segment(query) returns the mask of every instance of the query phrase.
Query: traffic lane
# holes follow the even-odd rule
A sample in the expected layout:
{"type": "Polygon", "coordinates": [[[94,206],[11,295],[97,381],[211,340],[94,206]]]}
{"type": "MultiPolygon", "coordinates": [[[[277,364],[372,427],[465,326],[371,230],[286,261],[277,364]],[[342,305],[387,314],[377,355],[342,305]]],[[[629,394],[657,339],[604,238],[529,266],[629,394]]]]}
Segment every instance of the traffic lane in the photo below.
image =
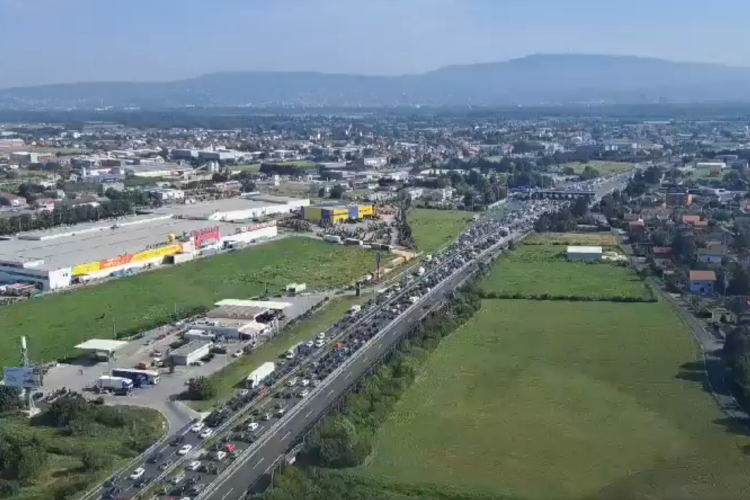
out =
{"type": "Polygon", "coordinates": [[[242,497],[247,489],[259,479],[276,459],[288,450],[294,439],[308,426],[318,418],[325,409],[350,385],[369,369],[373,361],[382,356],[424,313],[425,306],[432,307],[443,299],[441,295],[470,274],[468,269],[443,283],[419,304],[423,307],[416,308],[401,317],[400,321],[374,342],[365,345],[360,355],[353,360],[346,370],[331,380],[325,390],[312,399],[302,401],[303,408],[275,431],[273,435],[252,453],[244,465],[207,497],[212,500],[230,500],[242,497]]]}

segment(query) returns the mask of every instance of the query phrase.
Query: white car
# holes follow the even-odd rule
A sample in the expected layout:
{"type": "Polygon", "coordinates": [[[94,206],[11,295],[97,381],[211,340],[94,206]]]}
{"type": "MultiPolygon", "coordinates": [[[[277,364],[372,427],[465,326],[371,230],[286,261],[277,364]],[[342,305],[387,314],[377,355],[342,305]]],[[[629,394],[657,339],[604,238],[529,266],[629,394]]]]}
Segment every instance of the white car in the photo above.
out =
{"type": "Polygon", "coordinates": [[[243,355],[243,351],[242,350],[238,350],[232,354],[232,358],[233,357],[237,358],[242,356],[243,355]]]}
{"type": "Polygon", "coordinates": [[[326,336],[325,332],[321,332],[317,334],[317,338],[318,340],[322,340],[326,338],[326,336]]]}
{"type": "Polygon", "coordinates": [[[314,342],[311,340],[307,342],[306,341],[305,346],[308,348],[312,348],[314,346],[314,342]]]}
{"type": "Polygon", "coordinates": [[[315,346],[316,348],[320,348],[324,346],[325,344],[325,340],[321,339],[319,339],[315,341],[315,346]]]}
{"type": "Polygon", "coordinates": [[[259,424],[256,422],[250,422],[247,427],[249,431],[255,431],[259,428],[259,424]]]}
{"type": "Polygon", "coordinates": [[[193,446],[189,444],[185,444],[187,445],[182,446],[177,452],[178,455],[183,456],[190,452],[193,448],[193,446]]]}
{"type": "Polygon", "coordinates": [[[194,432],[198,432],[202,431],[205,426],[206,425],[202,422],[197,422],[191,427],[191,431],[194,432]]]}
{"type": "Polygon", "coordinates": [[[195,471],[199,469],[201,465],[201,462],[199,461],[193,461],[185,468],[191,471],[195,471]]]}
{"type": "Polygon", "coordinates": [[[213,430],[209,428],[207,428],[200,433],[200,438],[205,439],[209,438],[213,434],[213,430]]]}
{"type": "Polygon", "coordinates": [[[306,397],[309,395],[310,391],[307,389],[303,389],[303,390],[299,392],[299,397],[302,398],[306,397]]]}
{"type": "Polygon", "coordinates": [[[302,379],[301,381],[300,379],[299,385],[303,387],[306,387],[310,385],[310,380],[308,379],[302,379]]]}
{"type": "Polygon", "coordinates": [[[292,387],[297,384],[297,377],[291,377],[293,378],[289,379],[286,385],[290,387],[292,387]]]}
{"type": "Polygon", "coordinates": [[[145,472],[145,469],[142,467],[138,467],[130,476],[131,481],[132,480],[136,480],[141,478],[145,472]]]}
{"type": "Polygon", "coordinates": [[[215,453],[214,458],[219,461],[223,460],[226,456],[227,455],[226,452],[220,450],[215,453]]]}

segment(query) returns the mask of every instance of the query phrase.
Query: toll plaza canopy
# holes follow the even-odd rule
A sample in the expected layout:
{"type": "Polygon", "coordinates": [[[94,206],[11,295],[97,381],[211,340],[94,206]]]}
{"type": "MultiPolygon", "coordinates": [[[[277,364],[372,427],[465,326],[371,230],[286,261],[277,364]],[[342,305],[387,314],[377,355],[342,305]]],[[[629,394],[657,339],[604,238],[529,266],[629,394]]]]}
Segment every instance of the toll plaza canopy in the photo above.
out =
{"type": "Polygon", "coordinates": [[[91,339],[78,345],[74,348],[90,352],[99,353],[106,353],[107,357],[112,357],[117,350],[128,344],[128,342],[123,341],[100,339],[91,339]]]}

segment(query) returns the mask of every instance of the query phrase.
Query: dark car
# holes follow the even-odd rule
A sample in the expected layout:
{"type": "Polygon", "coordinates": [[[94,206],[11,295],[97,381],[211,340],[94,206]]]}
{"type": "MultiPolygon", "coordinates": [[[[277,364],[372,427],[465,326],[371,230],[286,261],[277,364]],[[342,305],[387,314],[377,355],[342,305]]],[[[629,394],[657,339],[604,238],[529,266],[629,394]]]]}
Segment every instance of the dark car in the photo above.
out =
{"type": "Polygon", "coordinates": [[[152,478],[147,476],[144,476],[133,485],[137,488],[142,488],[149,484],[152,480],[152,478]]]}
{"type": "Polygon", "coordinates": [[[162,456],[160,453],[155,453],[150,456],[147,461],[152,464],[158,463],[161,460],[162,456]]]}
{"type": "Polygon", "coordinates": [[[185,436],[183,435],[178,435],[170,442],[171,446],[177,446],[181,445],[185,438],[185,436]]]}

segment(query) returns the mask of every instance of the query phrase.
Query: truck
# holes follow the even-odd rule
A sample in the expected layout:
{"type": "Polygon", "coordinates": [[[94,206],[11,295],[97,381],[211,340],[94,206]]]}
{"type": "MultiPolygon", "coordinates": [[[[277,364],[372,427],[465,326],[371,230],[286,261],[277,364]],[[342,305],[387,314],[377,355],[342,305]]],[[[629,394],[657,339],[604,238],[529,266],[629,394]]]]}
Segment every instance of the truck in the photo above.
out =
{"type": "Polygon", "coordinates": [[[120,395],[128,395],[132,390],[134,385],[132,380],[123,377],[109,376],[100,376],[96,383],[97,390],[102,391],[110,391],[120,395]]]}
{"type": "Polygon", "coordinates": [[[246,380],[246,387],[250,389],[254,389],[260,385],[267,377],[274,373],[275,369],[275,363],[271,362],[264,363],[258,368],[249,374],[246,380]]]}

